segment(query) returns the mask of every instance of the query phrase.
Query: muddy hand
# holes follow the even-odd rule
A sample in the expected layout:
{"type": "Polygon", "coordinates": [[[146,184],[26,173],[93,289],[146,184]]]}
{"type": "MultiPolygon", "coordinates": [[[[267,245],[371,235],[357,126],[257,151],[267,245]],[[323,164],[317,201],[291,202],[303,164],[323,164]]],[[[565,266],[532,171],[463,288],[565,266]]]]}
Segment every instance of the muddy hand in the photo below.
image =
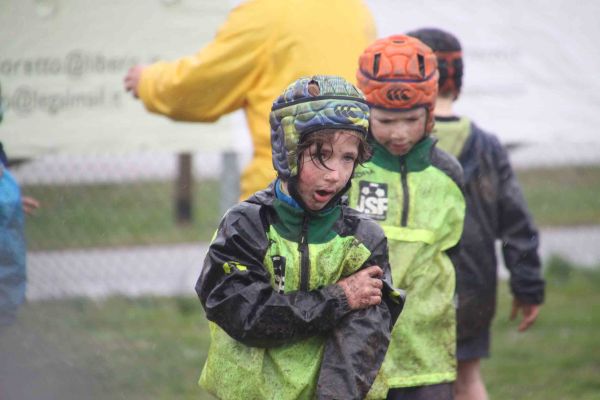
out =
{"type": "Polygon", "coordinates": [[[342,287],[348,300],[349,307],[354,310],[366,308],[380,303],[382,298],[382,291],[383,283],[381,279],[383,275],[383,270],[378,266],[370,266],[351,275],[339,281],[337,284],[342,287]]]}

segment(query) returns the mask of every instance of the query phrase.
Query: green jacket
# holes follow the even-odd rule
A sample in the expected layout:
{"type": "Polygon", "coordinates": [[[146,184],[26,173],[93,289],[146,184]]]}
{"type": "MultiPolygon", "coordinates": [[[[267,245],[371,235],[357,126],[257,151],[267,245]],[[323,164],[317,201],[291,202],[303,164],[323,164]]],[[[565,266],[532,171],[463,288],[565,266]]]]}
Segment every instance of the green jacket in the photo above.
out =
{"type": "Polygon", "coordinates": [[[196,289],[210,322],[211,342],[208,357],[200,378],[200,385],[221,399],[363,399],[368,392],[383,361],[393,325],[401,309],[401,299],[393,298],[394,292],[390,290],[387,242],[381,229],[369,219],[344,206],[338,205],[324,212],[310,214],[276,199],[272,187],[231,208],[224,217],[208,252],[196,289]],[[357,311],[350,311],[343,289],[334,283],[364,267],[377,264],[384,269],[386,285],[384,300],[380,305],[357,311]]]}
{"type": "Polygon", "coordinates": [[[462,193],[462,169],[454,158],[436,148],[434,140],[428,137],[419,142],[407,155],[401,157],[393,156],[382,146],[374,142],[374,154],[369,162],[357,168],[349,195],[350,206],[379,222],[388,239],[390,261],[394,285],[407,291],[407,299],[403,313],[394,327],[392,338],[382,369],[370,394],[374,398],[384,398],[389,388],[410,387],[453,381],[455,377],[455,308],[453,300],[455,289],[455,270],[446,252],[457,245],[461,236],[465,211],[465,203],[462,193]]]}

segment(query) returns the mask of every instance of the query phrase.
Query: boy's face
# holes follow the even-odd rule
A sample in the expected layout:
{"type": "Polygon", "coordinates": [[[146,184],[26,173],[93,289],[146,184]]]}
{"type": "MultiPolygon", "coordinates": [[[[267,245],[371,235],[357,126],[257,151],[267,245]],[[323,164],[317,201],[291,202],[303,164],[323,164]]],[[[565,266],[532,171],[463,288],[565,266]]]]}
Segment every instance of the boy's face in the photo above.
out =
{"type": "Polygon", "coordinates": [[[389,151],[392,155],[401,156],[407,154],[413,147],[417,143],[425,136],[425,130],[427,119],[427,113],[425,107],[421,107],[414,109],[405,111],[387,110],[376,108],[371,108],[371,131],[375,139],[389,151]]]}
{"type": "Polygon", "coordinates": [[[338,132],[332,135],[332,140],[321,147],[321,155],[326,166],[321,165],[317,157],[317,145],[315,144],[303,152],[300,158],[301,167],[298,179],[298,192],[306,206],[313,211],[321,210],[337,193],[345,187],[351,177],[358,154],[359,139],[355,135],[345,132],[338,132]]]}

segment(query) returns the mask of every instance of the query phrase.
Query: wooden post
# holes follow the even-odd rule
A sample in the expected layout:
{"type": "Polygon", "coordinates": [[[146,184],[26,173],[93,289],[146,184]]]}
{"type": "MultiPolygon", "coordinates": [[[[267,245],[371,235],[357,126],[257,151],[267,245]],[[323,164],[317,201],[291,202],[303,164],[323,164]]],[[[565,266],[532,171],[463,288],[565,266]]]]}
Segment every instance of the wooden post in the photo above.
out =
{"type": "Polygon", "coordinates": [[[176,223],[182,225],[189,224],[193,221],[192,208],[193,203],[192,198],[193,187],[192,166],[192,153],[178,153],[178,172],[176,180],[175,195],[175,209],[176,223]]]}
{"type": "Polygon", "coordinates": [[[232,206],[238,203],[240,194],[240,176],[238,164],[238,158],[236,153],[231,151],[225,151],[222,156],[221,167],[220,188],[221,186],[220,207],[221,215],[224,215],[227,210],[232,206]]]}

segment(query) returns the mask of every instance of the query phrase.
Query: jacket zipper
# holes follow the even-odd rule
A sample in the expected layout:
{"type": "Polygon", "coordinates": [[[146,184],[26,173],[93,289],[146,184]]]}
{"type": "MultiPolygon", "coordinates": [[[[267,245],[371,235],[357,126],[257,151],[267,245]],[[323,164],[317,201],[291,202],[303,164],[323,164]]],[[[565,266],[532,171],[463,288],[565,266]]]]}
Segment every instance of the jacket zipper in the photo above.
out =
{"type": "Polygon", "coordinates": [[[300,238],[299,249],[301,260],[300,283],[300,290],[305,291],[309,291],[310,269],[309,257],[308,238],[308,225],[309,217],[306,213],[303,218],[302,229],[300,238]]]}
{"type": "Polygon", "coordinates": [[[409,206],[409,193],[407,179],[406,160],[403,156],[400,160],[401,181],[403,193],[403,200],[401,220],[401,226],[406,227],[408,218],[409,206]]]}

